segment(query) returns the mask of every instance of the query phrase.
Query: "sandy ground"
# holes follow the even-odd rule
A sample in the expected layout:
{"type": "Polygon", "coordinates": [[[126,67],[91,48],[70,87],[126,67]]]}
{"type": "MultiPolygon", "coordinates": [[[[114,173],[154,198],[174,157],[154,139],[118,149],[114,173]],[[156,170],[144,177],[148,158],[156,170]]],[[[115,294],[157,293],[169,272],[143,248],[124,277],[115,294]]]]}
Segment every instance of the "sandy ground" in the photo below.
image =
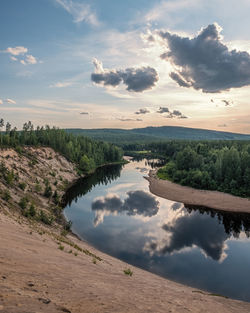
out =
{"type": "Polygon", "coordinates": [[[44,209],[50,211],[51,202],[43,197],[44,179],[48,179],[51,185],[55,189],[57,177],[61,176],[63,180],[58,180],[58,186],[62,185],[60,193],[63,193],[65,180],[71,181],[77,178],[73,165],[49,148],[29,148],[30,156],[22,156],[11,150],[1,151],[0,157],[9,169],[13,169],[19,177],[19,182],[28,183],[25,192],[18,187],[18,181],[9,186],[5,185],[4,180],[0,181],[0,193],[7,187],[11,193],[12,197],[8,202],[0,198],[0,313],[52,313],[56,312],[81,313],[111,313],[150,312],[154,313],[163,312],[221,312],[250,312],[250,303],[236,301],[172,282],[134,267],[100,252],[74,236],[69,234],[65,237],[60,235],[61,229],[59,225],[55,223],[51,226],[47,226],[32,219],[28,219],[21,215],[18,200],[25,195],[31,197],[39,210],[44,209]],[[131,277],[125,275],[123,271],[129,267],[134,273],[131,277]],[[38,180],[42,188],[38,193],[35,188],[38,180]]]}
{"type": "Polygon", "coordinates": [[[180,202],[191,205],[203,206],[214,209],[224,211],[246,213],[250,213],[250,200],[245,198],[236,197],[222,192],[201,190],[195,189],[188,187],[179,185],[166,180],[162,180],[157,178],[155,170],[150,170],[149,177],[145,177],[149,182],[149,188],[152,193],[160,197],[168,199],[174,201],[180,202]]]}
{"type": "Polygon", "coordinates": [[[154,313],[161,312],[222,312],[250,312],[250,303],[232,300],[178,284],[131,266],[98,251],[72,236],[68,235],[71,240],[84,249],[88,249],[98,257],[101,257],[102,261],[93,261],[93,256],[89,256],[63,243],[64,251],[60,250],[57,241],[52,239],[53,235],[43,234],[38,230],[24,222],[14,220],[0,212],[0,312],[9,313],[32,313],[49,312],[93,313],[150,312],[154,313]],[[134,272],[131,277],[124,274],[123,270],[129,267],[134,272]],[[78,251],[77,257],[73,254],[78,251]],[[71,249],[73,253],[69,253],[71,249]]]}

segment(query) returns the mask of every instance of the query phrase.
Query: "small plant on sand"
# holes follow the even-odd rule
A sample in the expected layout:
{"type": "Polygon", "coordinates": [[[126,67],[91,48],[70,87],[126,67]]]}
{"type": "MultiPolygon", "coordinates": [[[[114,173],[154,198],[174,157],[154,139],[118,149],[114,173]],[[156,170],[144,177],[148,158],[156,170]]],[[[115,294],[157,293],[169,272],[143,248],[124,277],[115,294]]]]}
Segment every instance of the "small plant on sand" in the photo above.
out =
{"type": "Polygon", "coordinates": [[[37,192],[41,192],[42,189],[40,184],[39,183],[38,181],[35,186],[35,191],[37,192]]]}
{"type": "Polygon", "coordinates": [[[123,271],[125,275],[132,276],[133,274],[133,273],[130,268],[128,268],[123,271]]]}
{"type": "Polygon", "coordinates": [[[71,230],[72,222],[70,219],[69,221],[65,222],[64,226],[64,230],[69,231],[71,230]]]}
{"type": "Polygon", "coordinates": [[[59,248],[62,252],[64,250],[64,246],[60,244],[58,247],[58,250],[59,248]]]}
{"type": "Polygon", "coordinates": [[[64,229],[61,231],[61,236],[66,237],[68,233],[68,231],[64,229]]]}
{"type": "Polygon", "coordinates": [[[25,210],[27,207],[29,200],[27,197],[25,197],[21,198],[21,200],[19,201],[19,205],[22,210],[25,210]]]}
{"type": "Polygon", "coordinates": [[[53,216],[47,214],[43,211],[41,210],[39,214],[38,219],[42,222],[47,225],[51,225],[53,222],[53,216]]]}
{"type": "Polygon", "coordinates": [[[9,191],[7,190],[5,190],[2,195],[2,199],[6,201],[7,203],[11,198],[11,196],[9,191]]]}
{"type": "Polygon", "coordinates": [[[22,182],[20,182],[18,186],[20,186],[18,187],[24,191],[26,187],[26,183],[22,182]]]}
{"type": "Polygon", "coordinates": [[[93,264],[97,264],[97,262],[96,258],[93,258],[92,261],[93,264]]]}

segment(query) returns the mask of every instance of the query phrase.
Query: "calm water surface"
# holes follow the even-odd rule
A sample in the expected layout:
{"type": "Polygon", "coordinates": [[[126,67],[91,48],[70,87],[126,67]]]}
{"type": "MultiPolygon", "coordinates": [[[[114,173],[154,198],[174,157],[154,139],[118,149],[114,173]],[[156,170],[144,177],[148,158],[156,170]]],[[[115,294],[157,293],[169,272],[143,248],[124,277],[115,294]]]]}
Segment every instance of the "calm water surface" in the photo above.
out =
{"type": "Polygon", "coordinates": [[[250,301],[250,216],[241,214],[220,214],[200,208],[187,207],[183,204],[156,197],[149,192],[148,182],[143,178],[155,163],[143,159],[142,161],[134,161],[124,166],[116,165],[98,169],[95,174],[82,180],[70,189],[66,196],[65,216],[73,222],[71,230],[100,250],[129,263],[178,282],[215,293],[242,300],[250,301]]]}

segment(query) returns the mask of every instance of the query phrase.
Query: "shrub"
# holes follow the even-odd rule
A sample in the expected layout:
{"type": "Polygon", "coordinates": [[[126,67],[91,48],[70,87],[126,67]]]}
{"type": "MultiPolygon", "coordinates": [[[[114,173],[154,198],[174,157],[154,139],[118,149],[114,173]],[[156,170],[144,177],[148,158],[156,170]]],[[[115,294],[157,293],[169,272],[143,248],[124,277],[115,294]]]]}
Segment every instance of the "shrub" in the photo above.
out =
{"type": "Polygon", "coordinates": [[[70,231],[72,225],[72,221],[70,220],[66,222],[65,222],[64,226],[64,230],[69,231],[70,231]]]}
{"type": "Polygon", "coordinates": [[[50,185],[46,185],[45,189],[44,194],[45,197],[50,198],[52,195],[52,189],[50,185]]]}
{"type": "Polygon", "coordinates": [[[124,270],[124,274],[130,276],[134,275],[133,274],[133,273],[130,268],[128,268],[124,270]]]}
{"type": "Polygon", "coordinates": [[[53,218],[54,217],[50,216],[43,211],[41,210],[38,217],[40,221],[47,225],[51,225],[53,222],[53,218]]]}
{"type": "Polygon", "coordinates": [[[23,197],[19,202],[19,205],[22,210],[25,210],[27,207],[29,200],[27,197],[23,197]]]}
{"type": "Polygon", "coordinates": [[[7,202],[11,199],[11,196],[9,191],[7,190],[6,189],[3,193],[2,198],[4,200],[7,202]]]}
{"type": "Polygon", "coordinates": [[[39,183],[40,182],[36,183],[35,188],[36,193],[37,192],[41,192],[42,189],[39,183]]]}
{"type": "Polygon", "coordinates": [[[26,187],[26,183],[22,182],[23,183],[19,183],[19,185],[18,185],[20,189],[22,189],[24,191],[26,187]]]}

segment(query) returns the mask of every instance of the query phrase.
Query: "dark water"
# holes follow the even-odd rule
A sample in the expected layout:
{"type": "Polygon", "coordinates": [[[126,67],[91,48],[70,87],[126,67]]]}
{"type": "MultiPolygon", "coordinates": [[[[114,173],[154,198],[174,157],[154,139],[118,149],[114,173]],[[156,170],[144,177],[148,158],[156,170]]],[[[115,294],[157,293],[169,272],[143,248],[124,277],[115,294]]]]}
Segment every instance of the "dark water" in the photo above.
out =
{"type": "Polygon", "coordinates": [[[149,193],[147,181],[143,178],[156,163],[145,160],[131,162],[124,166],[116,165],[98,169],[94,175],[82,180],[70,189],[65,198],[66,203],[65,214],[67,218],[73,222],[72,230],[85,240],[100,250],[129,263],[178,282],[215,293],[242,300],[250,301],[250,215],[226,213],[219,213],[195,207],[188,207],[183,204],[156,197],[149,193]]]}

